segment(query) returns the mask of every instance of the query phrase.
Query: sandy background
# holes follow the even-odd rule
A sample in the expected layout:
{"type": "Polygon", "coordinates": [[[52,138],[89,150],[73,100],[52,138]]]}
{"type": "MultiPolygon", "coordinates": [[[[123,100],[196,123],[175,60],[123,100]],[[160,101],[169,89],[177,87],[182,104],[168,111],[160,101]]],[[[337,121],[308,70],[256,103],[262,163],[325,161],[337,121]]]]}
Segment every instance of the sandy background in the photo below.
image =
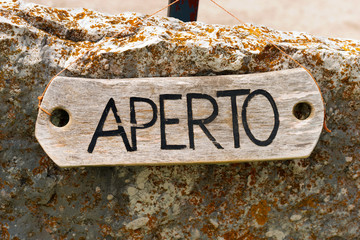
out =
{"type": "MultiPolygon", "coordinates": [[[[360,40],[360,0],[273,0],[216,0],[243,21],[248,22],[265,25],[279,30],[290,31],[304,31],[318,36],[335,37],[360,40]]],[[[133,0],[131,1],[109,0],[24,0],[27,2],[33,2],[49,6],[71,8],[76,8],[83,7],[113,14],[129,11],[130,12],[152,13],[164,6],[168,5],[168,0],[159,0],[147,1],[133,0]]],[[[198,21],[214,24],[213,23],[230,25],[237,24],[236,20],[224,12],[208,0],[201,0],[199,8],[198,21]]],[[[166,9],[158,15],[166,16],[166,9]]]]}

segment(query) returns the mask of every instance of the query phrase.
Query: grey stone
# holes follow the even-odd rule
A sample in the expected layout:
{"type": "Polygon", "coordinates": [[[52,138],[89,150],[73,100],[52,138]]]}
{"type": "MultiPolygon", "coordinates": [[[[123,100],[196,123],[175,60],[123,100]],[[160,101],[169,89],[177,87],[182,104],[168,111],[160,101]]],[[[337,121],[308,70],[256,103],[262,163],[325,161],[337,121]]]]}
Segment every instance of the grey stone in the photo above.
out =
{"type": "Polygon", "coordinates": [[[235,26],[208,25],[201,23],[184,23],[172,18],[152,17],[144,20],[145,14],[125,13],[113,16],[84,9],[57,9],[14,1],[2,1],[0,7],[0,239],[48,239],[59,238],[92,239],[117,237],[123,239],[169,239],[173,238],[230,239],[248,238],[299,239],[355,239],[360,231],[359,217],[360,197],[360,87],[360,41],[316,37],[305,33],[283,32],[250,24],[235,26]],[[37,96],[41,95],[47,82],[75,58],[97,44],[101,50],[90,53],[65,71],[65,75],[98,78],[235,74],[271,71],[299,67],[265,40],[269,39],[310,70],[320,85],[328,111],[327,122],[333,133],[324,133],[309,159],[222,165],[199,165],[132,167],[103,167],[60,169],[47,157],[34,138],[34,129],[37,113],[37,96]],[[115,39],[109,38],[117,33],[121,34],[115,39]]]}

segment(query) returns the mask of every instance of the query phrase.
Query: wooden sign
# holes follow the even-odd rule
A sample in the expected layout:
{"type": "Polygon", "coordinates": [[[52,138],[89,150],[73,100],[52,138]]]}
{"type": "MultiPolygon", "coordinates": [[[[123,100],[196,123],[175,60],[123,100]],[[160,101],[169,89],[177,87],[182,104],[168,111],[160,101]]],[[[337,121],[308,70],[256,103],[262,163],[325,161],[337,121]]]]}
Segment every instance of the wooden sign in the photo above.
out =
{"type": "Polygon", "coordinates": [[[53,113],[51,117],[40,110],[36,125],[36,137],[47,154],[61,167],[97,165],[148,165],[201,163],[215,163],[287,159],[308,157],[314,148],[322,130],[324,113],[321,97],[315,84],[307,72],[301,69],[265,73],[238,75],[125,79],[92,79],[61,77],[54,79],[44,97],[42,107],[53,113]]]}

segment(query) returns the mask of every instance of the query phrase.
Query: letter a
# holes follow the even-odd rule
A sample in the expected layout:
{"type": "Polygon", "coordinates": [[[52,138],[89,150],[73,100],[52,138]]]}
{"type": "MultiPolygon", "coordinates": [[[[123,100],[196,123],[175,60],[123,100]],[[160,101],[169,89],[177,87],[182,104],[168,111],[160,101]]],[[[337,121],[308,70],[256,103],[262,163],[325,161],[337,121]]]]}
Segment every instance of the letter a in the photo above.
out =
{"type": "Polygon", "coordinates": [[[121,123],[121,120],[117,113],[117,109],[113,98],[110,98],[104,110],[97,127],[94,133],[91,141],[88,147],[88,153],[92,153],[95,147],[97,140],[99,137],[120,136],[122,137],[123,141],[127,151],[134,151],[130,145],[125,131],[123,127],[119,125],[117,130],[116,128],[116,130],[103,131],[103,126],[111,108],[117,124],[121,123]]]}

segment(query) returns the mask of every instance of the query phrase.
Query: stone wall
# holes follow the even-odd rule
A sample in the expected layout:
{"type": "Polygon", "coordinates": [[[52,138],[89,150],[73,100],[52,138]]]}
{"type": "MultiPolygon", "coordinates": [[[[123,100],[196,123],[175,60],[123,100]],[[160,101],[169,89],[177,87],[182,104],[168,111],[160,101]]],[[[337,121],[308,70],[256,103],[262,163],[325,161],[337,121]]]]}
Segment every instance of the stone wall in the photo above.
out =
{"type": "Polygon", "coordinates": [[[140,22],[146,15],[127,13],[112,16],[84,9],[63,10],[14,1],[0,2],[0,239],[7,239],[271,239],[356,239],[360,232],[360,137],[360,42],[340,39],[320,38],[304,33],[278,31],[261,26],[241,25],[234,27],[181,22],[171,18],[153,17],[140,22]],[[87,49],[99,44],[100,50],[89,54],[66,71],[64,75],[91,78],[131,78],[153,76],[175,76],[237,74],[272,71],[297,67],[298,66],[258,36],[271,40],[311,71],[319,83],[326,102],[328,126],[332,133],[324,131],[310,159],[215,165],[186,165],[168,166],[59,168],[45,154],[34,137],[34,129],[37,113],[37,99],[52,76],[87,49]],[[121,34],[115,39],[110,39],[116,32],[121,34]]]}

